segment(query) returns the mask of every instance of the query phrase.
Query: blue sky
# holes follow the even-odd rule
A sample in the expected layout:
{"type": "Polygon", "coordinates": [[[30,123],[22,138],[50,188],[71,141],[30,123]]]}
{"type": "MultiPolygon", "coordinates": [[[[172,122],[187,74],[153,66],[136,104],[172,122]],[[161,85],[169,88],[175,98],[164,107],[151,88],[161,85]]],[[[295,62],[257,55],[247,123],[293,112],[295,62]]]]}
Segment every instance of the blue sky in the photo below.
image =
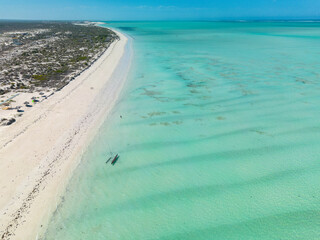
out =
{"type": "Polygon", "coordinates": [[[241,19],[264,18],[298,18],[302,19],[311,18],[320,18],[320,0],[50,0],[0,0],[0,19],[31,19],[84,20],[186,20],[197,19],[201,20],[220,19],[241,19]]]}

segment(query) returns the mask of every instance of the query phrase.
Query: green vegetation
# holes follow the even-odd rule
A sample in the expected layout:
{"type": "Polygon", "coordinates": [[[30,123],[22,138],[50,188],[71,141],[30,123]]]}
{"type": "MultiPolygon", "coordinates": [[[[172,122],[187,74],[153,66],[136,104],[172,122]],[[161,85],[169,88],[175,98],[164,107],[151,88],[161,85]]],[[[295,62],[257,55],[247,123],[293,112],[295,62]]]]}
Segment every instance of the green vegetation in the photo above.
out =
{"type": "Polygon", "coordinates": [[[89,59],[89,57],[85,56],[77,56],[77,57],[71,60],[71,62],[77,62],[84,61],[89,59]]]}
{"type": "Polygon", "coordinates": [[[52,71],[56,74],[64,73],[68,71],[69,68],[67,66],[63,66],[63,67],[54,71],[52,71]]]}
{"type": "Polygon", "coordinates": [[[88,26],[78,25],[71,22],[57,22],[41,21],[43,22],[0,21],[0,34],[8,32],[6,35],[9,41],[5,44],[0,43],[0,95],[9,91],[28,89],[28,91],[33,91],[35,87],[56,89],[64,86],[75,77],[78,72],[83,70],[94,62],[95,58],[103,53],[118,36],[110,30],[92,25],[88,26]],[[20,44],[13,44],[11,39],[17,39],[20,44]],[[16,33],[10,35],[10,32],[20,32],[16,33]],[[21,84],[22,80],[24,84],[21,84]]]}
{"type": "Polygon", "coordinates": [[[33,77],[32,75],[33,79],[41,81],[47,80],[48,79],[46,75],[33,75],[33,77]]]}

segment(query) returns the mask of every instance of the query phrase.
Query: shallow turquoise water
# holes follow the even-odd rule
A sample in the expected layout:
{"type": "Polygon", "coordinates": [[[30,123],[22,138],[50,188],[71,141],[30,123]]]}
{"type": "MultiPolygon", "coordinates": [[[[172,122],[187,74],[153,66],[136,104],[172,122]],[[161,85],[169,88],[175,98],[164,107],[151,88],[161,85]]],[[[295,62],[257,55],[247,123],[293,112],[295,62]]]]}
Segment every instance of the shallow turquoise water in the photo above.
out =
{"type": "Polygon", "coordinates": [[[46,236],[46,240],[150,239],[173,240],[204,239],[226,240],[237,239],[249,240],[282,239],[320,239],[320,110],[320,23],[225,23],[203,22],[116,22],[109,25],[132,36],[134,47],[134,62],[123,94],[112,114],[105,122],[83,158],[69,185],[63,201],[52,219],[46,236]],[[111,151],[120,154],[120,159],[115,166],[104,164],[111,151]]]}

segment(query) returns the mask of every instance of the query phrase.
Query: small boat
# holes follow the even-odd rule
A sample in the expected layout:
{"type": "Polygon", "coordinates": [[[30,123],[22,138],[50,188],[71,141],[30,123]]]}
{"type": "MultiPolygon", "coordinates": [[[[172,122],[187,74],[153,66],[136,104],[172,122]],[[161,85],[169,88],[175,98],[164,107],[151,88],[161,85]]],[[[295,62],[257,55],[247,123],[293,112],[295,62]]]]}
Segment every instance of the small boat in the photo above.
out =
{"type": "Polygon", "coordinates": [[[106,161],[106,165],[112,158],[113,157],[108,157],[110,158],[106,161]]]}
{"type": "Polygon", "coordinates": [[[116,165],[115,164],[119,158],[119,157],[118,153],[113,159],[111,163],[112,165],[116,165]]]}

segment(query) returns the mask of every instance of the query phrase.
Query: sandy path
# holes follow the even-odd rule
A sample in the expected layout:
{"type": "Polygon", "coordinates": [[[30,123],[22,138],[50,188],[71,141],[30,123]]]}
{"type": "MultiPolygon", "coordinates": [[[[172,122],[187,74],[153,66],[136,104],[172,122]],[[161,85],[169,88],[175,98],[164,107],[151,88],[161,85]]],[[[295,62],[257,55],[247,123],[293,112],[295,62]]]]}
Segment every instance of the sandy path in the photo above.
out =
{"type": "Polygon", "coordinates": [[[130,63],[131,52],[127,37],[119,33],[120,40],[112,44],[100,59],[67,86],[44,102],[35,106],[32,110],[26,113],[22,120],[8,127],[3,127],[0,131],[0,239],[36,239],[38,234],[46,225],[50,216],[55,209],[59,201],[59,197],[78,162],[82,152],[84,150],[115,103],[124,83],[130,63]]]}

